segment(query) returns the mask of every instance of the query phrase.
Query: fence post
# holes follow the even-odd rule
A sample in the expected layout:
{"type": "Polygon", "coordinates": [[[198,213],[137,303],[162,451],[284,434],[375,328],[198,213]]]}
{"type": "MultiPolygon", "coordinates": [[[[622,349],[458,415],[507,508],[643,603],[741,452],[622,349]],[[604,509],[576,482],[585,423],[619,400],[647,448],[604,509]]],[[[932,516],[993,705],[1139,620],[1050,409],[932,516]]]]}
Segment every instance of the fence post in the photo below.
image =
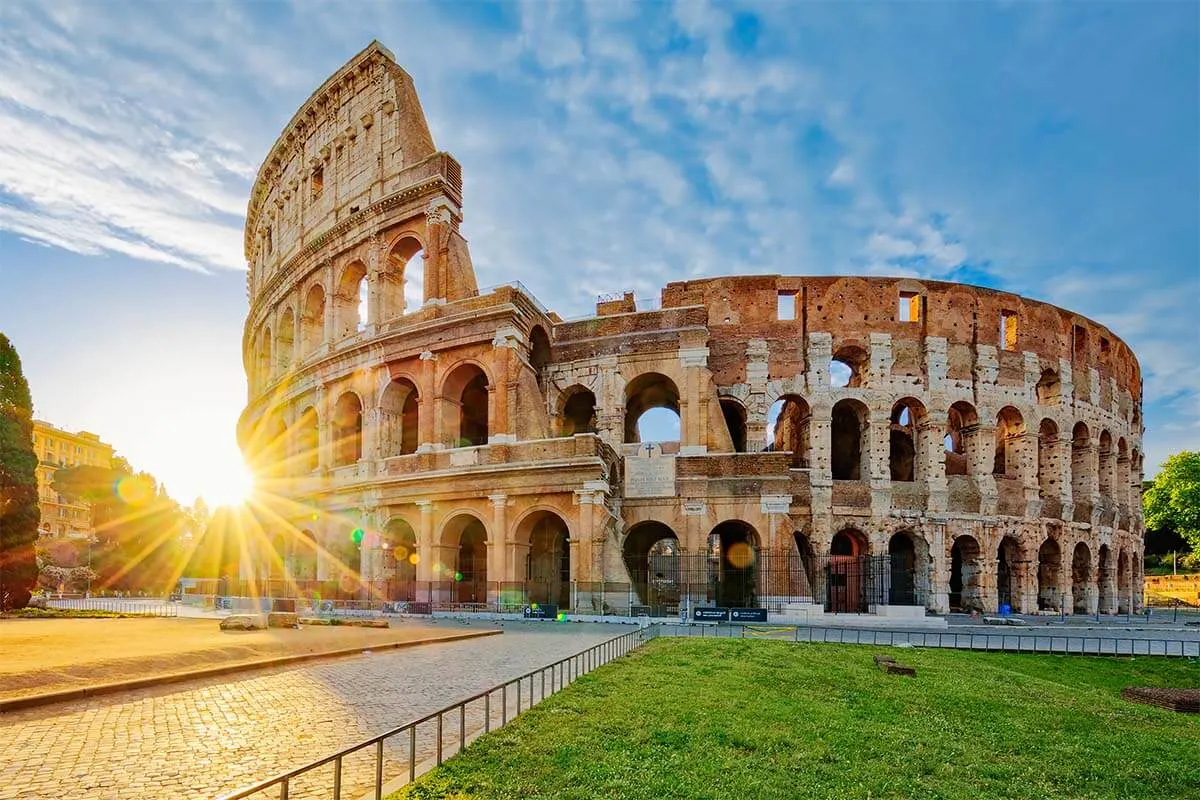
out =
{"type": "Polygon", "coordinates": [[[384,750],[383,738],[377,742],[376,753],[375,790],[375,800],[382,800],[382,793],[383,783],[382,779],[383,763],[383,748],[384,750]]]}
{"type": "Polygon", "coordinates": [[[437,744],[436,753],[437,765],[441,765],[443,761],[443,713],[439,712],[437,716],[437,744]]]}
{"type": "Polygon", "coordinates": [[[414,782],[416,775],[416,726],[410,727],[409,756],[409,783],[414,782]]]}

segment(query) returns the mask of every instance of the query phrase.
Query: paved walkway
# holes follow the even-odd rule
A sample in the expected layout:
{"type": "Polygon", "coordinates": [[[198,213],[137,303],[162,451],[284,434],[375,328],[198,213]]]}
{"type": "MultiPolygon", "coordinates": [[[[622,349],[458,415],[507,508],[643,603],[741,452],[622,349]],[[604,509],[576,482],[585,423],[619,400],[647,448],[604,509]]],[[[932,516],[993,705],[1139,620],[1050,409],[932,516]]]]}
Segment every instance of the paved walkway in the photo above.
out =
{"type": "MultiPolygon", "coordinates": [[[[633,628],[584,624],[513,625],[501,635],[296,667],[265,670],[246,677],[207,680],[4,714],[0,719],[0,736],[9,745],[0,750],[0,800],[45,800],[68,797],[78,800],[155,800],[159,798],[212,797],[292,768],[612,637],[633,628]]],[[[347,764],[348,782],[358,786],[370,778],[364,764],[347,764]]],[[[407,756],[389,752],[389,761],[399,762],[407,756]]]]}

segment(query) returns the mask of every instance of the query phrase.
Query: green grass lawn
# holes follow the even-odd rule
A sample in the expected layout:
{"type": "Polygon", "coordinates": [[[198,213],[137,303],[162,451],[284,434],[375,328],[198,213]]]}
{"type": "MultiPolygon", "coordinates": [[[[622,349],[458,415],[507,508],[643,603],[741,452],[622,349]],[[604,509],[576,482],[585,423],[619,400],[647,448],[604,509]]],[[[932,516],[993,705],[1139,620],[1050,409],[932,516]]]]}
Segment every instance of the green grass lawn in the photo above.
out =
{"type": "Polygon", "coordinates": [[[741,800],[769,798],[1200,798],[1200,718],[1122,701],[1119,690],[1130,685],[1200,687],[1200,664],[1178,660],[1043,656],[756,641],[664,638],[590,674],[486,738],[393,798],[653,798],[730,798],[741,800]],[[917,678],[884,675],[873,665],[874,654],[889,654],[917,668],[917,678]]]}

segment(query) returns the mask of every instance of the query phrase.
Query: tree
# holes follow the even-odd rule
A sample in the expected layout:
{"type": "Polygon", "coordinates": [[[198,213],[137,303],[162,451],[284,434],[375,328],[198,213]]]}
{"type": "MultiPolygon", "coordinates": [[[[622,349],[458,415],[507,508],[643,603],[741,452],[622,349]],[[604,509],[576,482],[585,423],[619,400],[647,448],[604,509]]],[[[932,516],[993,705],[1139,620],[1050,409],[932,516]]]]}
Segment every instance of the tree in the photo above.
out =
{"type": "Polygon", "coordinates": [[[1192,550],[1191,560],[1195,561],[1200,552],[1200,452],[1183,451],[1168,458],[1149,489],[1143,493],[1144,512],[1147,528],[1153,530],[1172,530],[1190,543],[1192,550]]]}
{"type": "Polygon", "coordinates": [[[38,578],[35,547],[40,519],[36,473],[37,461],[32,439],[32,400],[18,354],[6,336],[0,333],[0,611],[21,608],[27,604],[38,578]]]}

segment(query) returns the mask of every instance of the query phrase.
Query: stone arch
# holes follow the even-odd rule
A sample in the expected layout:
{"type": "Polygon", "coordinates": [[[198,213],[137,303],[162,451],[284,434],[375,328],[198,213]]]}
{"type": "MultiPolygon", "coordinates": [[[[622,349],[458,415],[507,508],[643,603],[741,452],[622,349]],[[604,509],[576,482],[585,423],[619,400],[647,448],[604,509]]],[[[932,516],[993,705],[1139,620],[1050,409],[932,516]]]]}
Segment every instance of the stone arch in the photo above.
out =
{"type": "Polygon", "coordinates": [[[652,606],[663,606],[678,605],[682,589],[678,555],[680,551],[678,536],[668,525],[657,521],[644,521],[636,524],[629,529],[622,545],[622,557],[640,604],[652,606]]]}
{"type": "Polygon", "coordinates": [[[295,314],[290,306],[283,310],[278,323],[276,343],[276,374],[286,375],[291,369],[294,347],[295,327],[295,314]]]}
{"type": "Polygon", "coordinates": [[[849,398],[838,401],[833,407],[830,434],[830,445],[832,476],[834,480],[865,480],[868,474],[869,462],[869,411],[864,403],[858,400],[849,398]]]}
{"type": "Polygon", "coordinates": [[[785,394],[773,403],[768,413],[767,450],[791,453],[790,467],[794,469],[808,468],[810,461],[810,440],[811,410],[809,404],[803,397],[793,394],[785,394]]]}
{"type": "Polygon", "coordinates": [[[424,285],[424,246],[415,233],[405,232],[399,236],[389,249],[381,279],[378,304],[381,320],[386,321],[403,315],[422,306],[425,298],[424,285]]]}
{"type": "Polygon", "coordinates": [[[1048,537],[1040,544],[1038,552],[1038,610],[1059,610],[1061,605],[1062,588],[1061,583],[1061,573],[1062,555],[1059,543],[1053,537],[1048,537]]]}
{"type": "Polygon", "coordinates": [[[380,416],[380,441],[381,453],[384,457],[413,454],[418,449],[420,404],[418,390],[414,381],[406,377],[394,377],[388,384],[381,395],[379,404],[380,416]]]}
{"type": "Polygon", "coordinates": [[[1071,580],[1073,607],[1073,614],[1090,614],[1090,603],[1092,588],[1092,568],[1090,548],[1083,542],[1077,542],[1072,555],[1071,580]]]}
{"type": "Polygon", "coordinates": [[[333,463],[335,467],[356,464],[363,457],[362,446],[363,405],[359,395],[351,390],[341,394],[335,404],[332,421],[333,463]]]}
{"type": "Polygon", "coordinates": [[[273,340],[270,325],[264,327],[260,333],[260,340],[258,350],[258,379],[263,384],[268,383],[273,373],[272,348],[273,340]]]}
{"type": "Polygon", "coordinates": [[[545,370],[551,361],[551,345],[549,337],[542,325],[535,325],[530,329],[529,340],[530,344],[529,363],[534,375],[539,389],[545,391],[545,370]]]}
{"type": "Polygon", "coordinates": [[[452,447],[466,447],[486,445],[489,437],[490,383],[486,372],[475,362],[463,362],[448,371],[442,386],[441,396],[444,412],[443,425],[448,434],[448,444],[452,447]]]}
{"type": "Polygon", "coordinates": [[[452,602],[467,604],[483,604],[488,602],[488,533],[485,523],[471,511],[460,511],[452,514],[443,522],[439,535],[443,555],[440,571],[444,580],[453,585],[449,594],[452,602]]]}
{"type": "Polygon", "coordinates": [[[568,523],[556,510],[534,509],[524,515],[515,528],[516,541],[528,548],[525,559],[524,572],[528,602],[551,605],[564,609],[571,608],[571,562],[570,535],[568,523]]]}
{"type": "Polygon", "coordinates": [[[930,557],[928,544],[922,536],[909,528],[893,533],[888,542],[889,570],[888,593],[885,601],[888,605],[923,606],[928,598],[930,557]]]}
{"type": "Polygon", "coordinates": [[[856,388],[865,386],[870,360],[869,352],[862,346],[855,344],[847,344],[838,348],[833,354],[830,367],[830,384],[835,387],[856,388]]]}
{"type": "Polygon", "coordinates": [[[757,565],[760,545],[758,533],[752,525],[741,520],[726,520],[717,525],[709,532],[708,543],[710,594],[715,597],[717,606],[742,608],[757,607],[760,593],[757,565]]]}
{"type": "Polygon", "coordinates": [[[747,412],[745,407],[738,399],[728,396],[722,396],[719,400],[720,407],[732,444],[734,452],[747,452],[747,412]]]}
{"type": "Polygon", "coordinates": [[[863,613],[868,609],[869,599],[867,588],[870,543],[867,536],[855,528],[843,528],[831,538],[830,555],[825,571],[826,594],[825,611],[833,613],[863,613]]]}
{"type": "Polygon", "coordinates": [[[416,572],[420,557],[418,550],[417,537],[412,525],[402,517],[394,517],[387,522],[380,534],[380,571],[376,574],[381,575],[386,585],[384,596],[390,601],[416,601],[416,572]]]}
{"type": "Polygon", "coordinates": [[[339,340],[352,336],[364,329],[370,320],[369,315],[362,313],[368,304],[367,295],[369,288],[367,281],[367,270],[362,261],[356,259],[347,264],[342,270],[334,294],[334,340],[339,340]]]}
{"type": "Polygon", "coordinates": [[[1023,416],[1015,407],[1010,405],[1002,408],[997,414],[995,434],[995,452],[992,471],[993,475],[1013,479],[1019,478],[1020,473],[1021,450],[1026,428],[1023,416]]]}
{"type": "Polygon", "coordinates": [[[598,429],[596,396],[590,389],[580,384],[574,384],[562,392],[560,396],[558,415],[560,432],[564,435],[571,435],[583,433],[596,433],[598,429]]]}
{"type": "Polygon", "coordinates": [[[982,553],[978,540],[973,536],[966,533],[955,537],[951,550],[951,571],[949,589],[949,602],[951,609],[970,612],[975,611],[983,612],[982,583],[982,553]]]}
{"type": "Polygon", "coordinates": [[[301,474],[309,474],[319,469],[320,465],[320,437],[319,433],[320,423],[319,415],[315,408],[308,407],[298,416],[294,434],[295,440],[295,459],[301,474]]]}
{"type": "Polygon", "coordinates": [[[945,453],[945,475],[969,475],[972,450],[977,444],[973,442],[972,434],[978,425],[978,416],[974,406],[965,401],[957,401],[951,405],[947,415],[946,433],[943,441],[945,453]]]}
{"type": "Polygon", "coordinates": [[[314,284],[306,294],[301,321],[301,348],[304,356],[312,355],[324,342],[324,323],[326,303],[325,289],[319,284],[314,284]]]}
{"type": "MultiPolygon", "coordinates": [[[[675,382],[670,378],[660,373],[651,372],[641,374],[627,384],[625,391],[625,411],[624,442],[629,443],[642,442],[642,418],[647,412],[661,408],[673,413],[676,419],[680,421],[680,394],[675,382]]],[[[669,423],[664,414],[664,424],[669,423]]]]}
{"type": "Polygon", "coordinates": [[[919,430],[926,416],[925,406],[918,399],[907,397],[898,401],[893,405],[890,416],[889,432],[889,461],[890,477],[891,481],[910,482],[916,480],[920,471],[919,450],[920,437],[919,430]]]}
{"type": "Polygon", "coordinates": [[[1116,481],[1115,494],[1122,513],[1122,525],[1127,530],[1129,522],[1128,518],[1130,499],[1130,455],[1125,437],[1119,437],[1117,444],[1117,450],[1115,480],[1116,481]]]}
{"type": "Polygon", "coordinates": [[[1011,611],[1023,612],[1022,588],[1025,584],[1027,563],[1019,537],[1005,534],[997,547],[996,581],[997,591],[997,607],[1001,612],[1006,605],[1011,611]]]}
{"type": "Polygon", "coordinates": [[[295,551],[293,559],[293,578],[298,583],[317,580],[319,555],[322,551],[315,534],[312,530],[305,528],[298,531],[295,536],[295,551]]]}

